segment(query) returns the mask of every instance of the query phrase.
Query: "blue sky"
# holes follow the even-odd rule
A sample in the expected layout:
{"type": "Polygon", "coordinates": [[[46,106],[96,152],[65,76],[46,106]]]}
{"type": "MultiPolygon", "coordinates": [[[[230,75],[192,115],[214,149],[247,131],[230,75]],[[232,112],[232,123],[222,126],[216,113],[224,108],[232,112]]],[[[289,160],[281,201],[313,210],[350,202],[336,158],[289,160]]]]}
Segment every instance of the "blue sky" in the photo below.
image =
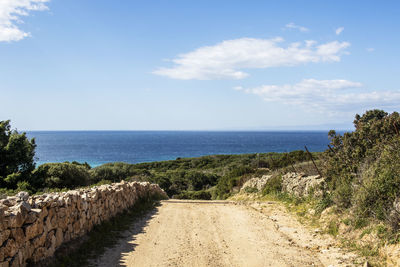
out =
{"type": "Polygon", "coordinates": [[[2,0],[0,4],[0,120],[11,119],[13,127],[23,130],[257,130],[350,128],[354,115],[376,107],[392,112],[400,109],[399,63],[400,53],[399,15],[400,2],[396,1],[194,1],[165,1],[11,0],[2,0]]]}

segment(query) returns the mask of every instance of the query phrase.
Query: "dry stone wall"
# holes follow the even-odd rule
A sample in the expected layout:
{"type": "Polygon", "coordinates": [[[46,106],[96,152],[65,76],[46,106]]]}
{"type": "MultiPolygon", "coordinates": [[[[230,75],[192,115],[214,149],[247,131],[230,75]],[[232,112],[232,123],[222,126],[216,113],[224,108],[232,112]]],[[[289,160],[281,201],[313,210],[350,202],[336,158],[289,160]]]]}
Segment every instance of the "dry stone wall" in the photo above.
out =
{"type": "Polygon", "coordinates": [[[321,195],[322,191],[320,188],[321,182],[322,184],[325,179],[318,175],[308,176],[303,173],[298,173],[292,172],[286,174],[282,176],[282,190],[288,193],[298,197],[303,197],[308,195],[311,193],[316,196],[321,195]]]}
{"type": "Polygon", "coordinates": [[[267,183],[272,177],[272,175],[264,175],[260,178],[256,177],[250,179],[244,183],[241,189],[241,191],[243,191],[248,187],[252,188],[256,188],[259,191],[261,191],[267,183]]]}
{"type": "Polygon", "coordinates": [[[139,200],[145,198],[167,198],[166,194],[158,185],[145,182],[123,182],[107,185],[102,185],[87,189],[72,190],[67,192],[45,194],[31,197],[25,192],[20,192],[15,196],[0,200],[0,267],[17,266],[24,266],[29,262],[37,262],[53,255],[56,249],[63,243],[82,236],[91,230],[95,226],[132,206],[139,200]]]}

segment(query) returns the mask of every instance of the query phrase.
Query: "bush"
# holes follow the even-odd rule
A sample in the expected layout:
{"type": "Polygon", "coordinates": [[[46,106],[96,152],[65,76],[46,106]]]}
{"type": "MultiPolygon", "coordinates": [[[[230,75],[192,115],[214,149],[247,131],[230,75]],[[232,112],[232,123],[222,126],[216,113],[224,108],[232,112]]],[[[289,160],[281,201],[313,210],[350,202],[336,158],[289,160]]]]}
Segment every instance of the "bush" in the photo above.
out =
{"type": "Polygon", "coordinates": [[[238,167],[231,168],[230,172],[225,175],[219,179],[217,184],[216,187],[215,193],[217,198],[220,199],[224,199],[228,198],[231,194],[233,188],[237,186],[238,186],[241,176],[249,174],[254,173],[255,169],[253,169],[247,166],[236,166],[238,167]]]}
{"type": "Polygon", "coordinates": [[[81,186],[86,186],[92,184],[92,180],[88,170],[85,166],[80,165],[67,162],[63,163],[48,163],[41,165],[33,172],[32,179],[28,182],[37,190],[45,188],[75,188],[81,186]]]}
{"type": "Polygon", "coordinates": [[[108,180],[116,182],[136,176],[137,177],[145,177],[149,176],[149,171],[137,168],[136,165],[122,162],[116,162],[114,163],[108,163],[94,168],[90,170],[90,174],[92,177],[93,181],[97,182],[103,180],[108,180]]]}
{"type": "Polygon", "coordinates": [[[393,202],[400,193],[400,115],[396,112],[389,114],[381,110],[369,110],[363,116],[356,115],[354,122],[355,130],[354,132],[337,135],[335,131],[330,131],[329,136],[331,140],[330,149],[324,152],[324,173],[326,177],[326,186],[325,190],[331,192],[332,199],[336,205],[342,208],[353,208],[357,213],[360,218],[372,217],[382,220],[387,219],[393,207],[393,202]]]}
{"type": "Polygon", "coordinates": [[[210,200],[212,197],[210,193],[206,191],[202,190],[200,191],[189,191],[181,192],[180,194],[176,195],[175,195],[171,198],[180,199],[190,199],[194,200],[197,199],[206,200],[210,200]]]}
{"type": "Polygon", "coordinates": [[[387,219],[392,209],[393,202],[400,193],[400,137],[394,140],[390,144],[385,146],[381,155],[374,164],[363,173],[362,184],[356,197],[356,202],[360,214],[367,216],[372,216],[382,220],[387,219]]]}
{"type": "Polygon", "coordinates": [[[282,189],[282,176],[280,175],[275,175],[268,180],[262,191],[262,194],[265,195],[271,194],[280,193],[282,189]]]}
{"type": "Polygon", "coordinates": [[[244,188],[244,191],[247,193],[257,193],[258,191],[258,189],[254,187],[250,187],[248,186],[244,188]]]}

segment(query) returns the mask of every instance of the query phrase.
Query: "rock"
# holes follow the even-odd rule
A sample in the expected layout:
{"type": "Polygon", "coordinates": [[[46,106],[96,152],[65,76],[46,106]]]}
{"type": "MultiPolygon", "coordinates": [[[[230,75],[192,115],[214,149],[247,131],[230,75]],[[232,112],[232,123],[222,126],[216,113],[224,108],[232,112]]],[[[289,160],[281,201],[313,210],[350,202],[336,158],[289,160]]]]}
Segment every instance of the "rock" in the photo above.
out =
{"type": "Polygon", "coordinates": [[[34,238],[30,241],[33,248],[37,248],[43,246],[46,240],[47,234],[48,233],[44,232],[38,236],[34,238]]]}
{"type": "Polygon", "coordinates": [[[1,231],[0,234],[0,245],[1,247],[6,240],[7,240],[10,235],[11,231],[8,229],[1,231]]]}
{"type": "Polygon", "coordinates": [[[13,228],[17,228],[22,226],[25,220],[25,218],[20,211],[11,211],[9,214],[4,217],[4,221],[7,222],[8,227],[13,228]]]}
{"type": "Polygon", "coordinates": [[[28,201],[29,195],[29,193],[27,192],[22,191],[20,192],[15,196],[21,200],[19,201],[28,201]]]}
{"type": "Polygon", "coordinates": [[[309,195],[310,193],[314,193],[315,196],[321,194],[320,185],[324,180],[318,175],[311,176],[307,176],[303,173],[298,173],[292,172],[286,174],[282,176],[282,190],[297,197],[301,197],[309,195]]]}
{"type": "Polygon", "coordinates": [[[28,240],[29,240],[43,233],[44,228],[43,226],[43,222],[39,221],[36,221],[35,223],[28,225],[27,224],[24,228],[25,235],[28,240]]]}
{"type": "Polygon", "coordinates": [[[19,247],[24,244],[26,240],[24,232],[22,229],[23,228],[12,228],[11,231],[11,235],[10,235],[15,241],[17,245],[17,247],[19,247]]]}
{"type": "Polygon", "coordinates": [[[4,252],[4,258],[11,257],[13,257],[17,252],[17,247],[14,239],[9,239],[3,244],[4,252]]]}
{"type": "Polygon", "coordinates": [[[28,214],[26,220],[25,219],[25,224],[31,224],[35,222],[39,217],[39,215],[41,211],[40,209],[32,209],[28,214]]]}
{"type": "Polygon", "coordinates": [[[19,205],[19,209],[25,213],[25,212],[28,213],[31,211],[31,207],[29,203],[24,201],[22,201],[19,205]]]}
{"type": "Polygon", "coordinates": [[[56,247],[56,241],[55,232],[54,230],[50,232],[49,232],[46,238],[45,245],[45,246],[47,249],[45,255],[46,253],[46,257],[49,257],[53,255],[55,251],[56,247]]]}
{"type": "Polygon", "coordinates": [[[4,214],[5,211],[8,210],[8,206],[4,205],[5,204],[0,203],[0,214],[4,214]]]}
{"type": "Polygon", "coordinates": [[[15,197],[8,197],[8,198],[0,200],[0,204],[10,207],[11,207],[15,205],[16,205],[17,201],[17,198],[15,197]]]}
{"type": "Polygon", "coordinates": [[[56,236],[56,241],[55,246],[58,247],[63,243],[63,239],[64,239],[63,235],[63,231],[59,228],[57,228],[55,238],[56,236]]]}
{"type": "Polygon", "coordinates": [[[46,248],[44,247],[40,247],[36,248],[33,254],[32,260],[36,263],[45,258],[46,248]]]}
{"type": "Polygon", "coordinates": [[[256,178],[258,177],[252,178],[244,183],[240,190],[241,191],[242,191],[246,188],[254,188],[258,190],[259,191],[261,191],[269,180],[272,178],[272,175],[264,175],[260,178],[256,178]]]}

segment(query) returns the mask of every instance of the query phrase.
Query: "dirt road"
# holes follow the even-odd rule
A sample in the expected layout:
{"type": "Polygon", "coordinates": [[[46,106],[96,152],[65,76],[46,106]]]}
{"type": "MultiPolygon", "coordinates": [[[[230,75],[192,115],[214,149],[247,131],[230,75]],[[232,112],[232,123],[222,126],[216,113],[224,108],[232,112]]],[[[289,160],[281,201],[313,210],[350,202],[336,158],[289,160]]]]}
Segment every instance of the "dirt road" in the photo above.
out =
{"type": "Polygon", "coordinates": [[[356,256],[342,252],[339,248],[332,247],[332,241],[325,236],[315,234],[312,230],[306,229],[293,218],[272,204],[265,203],[259,210],[245,205],[237,205],[226,202],[182,201],[170,200],[162,202],[158,209],[132,226],[132,230],[126,233],[126,238],[122,239],[117,246],[109,249],[96,263],[100,266],[137,266],[141,267],[158,266],[260,266],[351,266],[356,256]]]}

